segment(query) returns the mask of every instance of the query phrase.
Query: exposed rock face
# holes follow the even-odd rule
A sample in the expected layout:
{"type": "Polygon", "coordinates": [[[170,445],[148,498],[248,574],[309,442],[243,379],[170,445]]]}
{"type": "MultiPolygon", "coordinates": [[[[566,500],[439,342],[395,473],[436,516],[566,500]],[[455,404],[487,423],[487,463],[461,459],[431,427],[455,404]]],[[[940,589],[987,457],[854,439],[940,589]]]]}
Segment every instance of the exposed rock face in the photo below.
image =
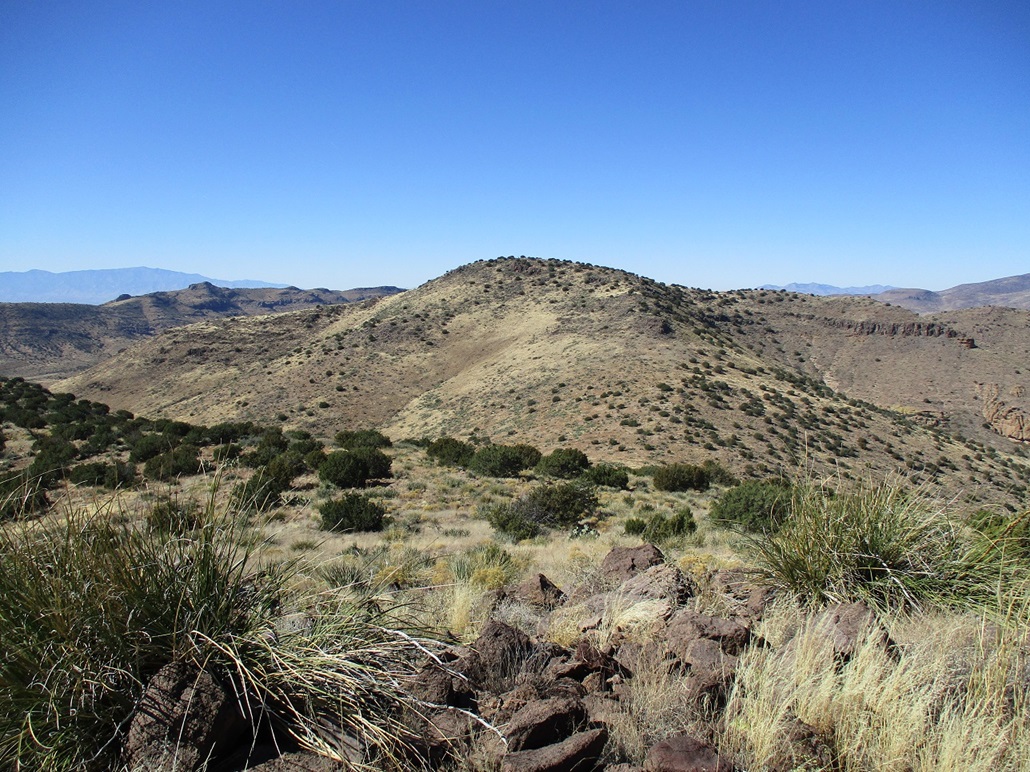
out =
{"type": "MultiPolygon", "coordinates": [[[[1030,414],[1024,408],[1010,405],[1003,401],[1000,384],[992,383],[976,384],[976,391],[983,403],[982,412],[985,419],[997,433],[1014,440],[1025,442],[1030,441],[1030,414]]],[[[1017,386],[1011,392],[1012,397],[1019,398],[1025,393],[1023,387],[1017,386]]]]}
{"type": "Polygon", "coordinates": [[[856,321],[844,319],[825,319],[824,323],[828,326],[842,328],[855,335],[880,335],[906,337],[936,337],[957,338],[961,335],[955,330],[937,323],[912,321],[903,323],[872,321],[856,321]]]}

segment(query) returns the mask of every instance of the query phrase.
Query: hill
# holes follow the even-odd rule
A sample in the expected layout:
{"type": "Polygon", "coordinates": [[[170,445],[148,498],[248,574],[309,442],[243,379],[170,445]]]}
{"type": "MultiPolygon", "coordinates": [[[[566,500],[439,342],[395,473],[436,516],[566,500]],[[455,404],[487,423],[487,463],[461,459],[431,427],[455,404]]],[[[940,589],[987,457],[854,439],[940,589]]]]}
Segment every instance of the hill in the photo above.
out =
{"type": "Polygon", "coordinates": [[[872,295],[878,301],[900,306],[922,314],[989,306],[999,306],[1022,309],[1030,309],[1030,273],[983,282],[964,284],[938,292],[920,289],[894,289],[872,295]]]}
{"type": "Polygon", "coordinates": [[[68,303],[0,303],[0,374],[46,381],[68,376],[115,354],[138,340],[168,329],[212,318],[261,315],[326,305],[358,301],[401,291],[395,286],[341,291],[262,288],[229,289],[203,282],[181,290],[118,299],[100,306],[68,303]]]}
{"type": "Polygon", "coordinates": [[[559,444],[575,445],[595,457],[632,464],[717,459],[744,475],[791,473],[804,460],[818,470],[848,478],[902,471],[945,490],[973,496],[1025,496],[1024,452],[996,430],[1021,426],[1027,313],[992,308],[927,321],[910,312],[863,298],[824,298],[761,290],[718,293],[662,284],[621,271],[553,260],[501,259],[464,266],[411,291],[358,304],[317,308],[274,316],[210,320],[155,336],[53,387],[136,412],[198,422],[274,419],[287,428],[305,428],[326,437],[343,428],[378,427],[395,438],[445,435],[487,437],[496,442],[528,442],[547,450],[559,444]]]}
{"type": "Polygon", "coordinates": [[[143,267],[130,268],[86,270],[63,272],[36,270],[21,272],[0,272],[0,302],[76,303],[99,304],[110,301],[124,294],[137,295],[184,289],[190,285],[206,282],[229,288],[281,288],[286,286],[251,280],[231,281],[211,278],[200,275],[143,267]]]}

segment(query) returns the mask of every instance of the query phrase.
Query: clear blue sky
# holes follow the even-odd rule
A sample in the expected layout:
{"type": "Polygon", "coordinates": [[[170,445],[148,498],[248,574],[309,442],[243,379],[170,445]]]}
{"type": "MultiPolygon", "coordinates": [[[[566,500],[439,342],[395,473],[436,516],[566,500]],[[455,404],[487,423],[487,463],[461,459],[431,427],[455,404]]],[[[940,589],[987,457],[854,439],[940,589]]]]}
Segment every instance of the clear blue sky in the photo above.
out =
{"type": "Polygon", "coordinates": [[[109,268],[147,265],[229,279],[251,278],[306,286],[416,285],[468,261],[510,254],[565,258],[623,268],[668,282],[719,289],[796,281],[851,285],[880,283],[936,289],[1030,271],[1030,2],[954,0],[578,2],[548,0],[192,2],[0,0],[0,270],[109,268]]]}

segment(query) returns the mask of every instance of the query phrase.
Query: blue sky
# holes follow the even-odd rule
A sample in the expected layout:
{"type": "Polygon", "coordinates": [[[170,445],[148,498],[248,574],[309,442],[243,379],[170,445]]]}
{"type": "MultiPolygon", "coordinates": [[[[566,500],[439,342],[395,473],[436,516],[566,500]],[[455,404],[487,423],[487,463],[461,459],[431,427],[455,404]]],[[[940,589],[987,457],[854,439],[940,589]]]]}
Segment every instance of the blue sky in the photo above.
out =
{"type": "Polygon", "coordinates": [[[0,0],[0,270],[109,268],[147,265],[229,279],[252,278],[310,287],[413,286],[469,261],[509,254],[564,258],[623,268],[667,282],[720,289],[809,280],[845,286],[878,283],[935,289],[1030,271],[1030,3],[950,0],[590,2],[478,1],[105,2],[0,0]]]}

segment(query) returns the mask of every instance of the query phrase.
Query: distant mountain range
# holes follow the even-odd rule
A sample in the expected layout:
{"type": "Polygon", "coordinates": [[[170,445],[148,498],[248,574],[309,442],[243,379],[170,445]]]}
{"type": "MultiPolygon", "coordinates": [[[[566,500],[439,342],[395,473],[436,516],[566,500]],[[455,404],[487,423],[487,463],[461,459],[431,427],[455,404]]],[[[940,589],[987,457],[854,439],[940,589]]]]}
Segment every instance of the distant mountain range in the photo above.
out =
{"type": "Polygon", "coordinates": [[[782,290],[820,296],[843,295],[872,295],[895,289],[894,287],[886,285],[872,285],[860,287],[848,287],[844,288],[831,285],[815,283],[791,283],[787,285],[763,285],[758,289],[773,290],[782,290]]]}
{"type": "Polygon", "coordinates": [[[181,290],[195,284],[206,283],[228,288],[282,288],[287,285],[250,280],[226,280],[209,278],[201,275],[144,267],[86,270],[55,273],[43,270],[32,270],[21,272],[0,272],[0,302],[78,303],[95,305],[111,301],[123,295],[140,295],[158,292],[181,290]]]}
{"type": "Polygon", "coordinates": [[[781,290],[819,296],[852,295],[868,296],[877,301],[899,306],[923,314],[991,306],[1021,309],[1030,309],[1030,273],[987,281],[965,284],[940,291],[912,288],[898,288],[881,285],[842,288],[830,285],[810,283],[794,283],[782,286],[764,285],[758,289],[781,290]]]}
{"type": "Polygon", "coordinates": [[[302,290],[295,288],[224,288],[203,281],[180,290],[151,293],[139,296],[125,296],[101,305],[64,303],[0,303],[0,374],[42,380],[66,376],[91,366],[140,340],[165,330],[199,322],[232,317],[259,316],[359,302],[392,295],[403,291],[396,287],[359,288],[342,291],[320,289],[302,290]]]}

